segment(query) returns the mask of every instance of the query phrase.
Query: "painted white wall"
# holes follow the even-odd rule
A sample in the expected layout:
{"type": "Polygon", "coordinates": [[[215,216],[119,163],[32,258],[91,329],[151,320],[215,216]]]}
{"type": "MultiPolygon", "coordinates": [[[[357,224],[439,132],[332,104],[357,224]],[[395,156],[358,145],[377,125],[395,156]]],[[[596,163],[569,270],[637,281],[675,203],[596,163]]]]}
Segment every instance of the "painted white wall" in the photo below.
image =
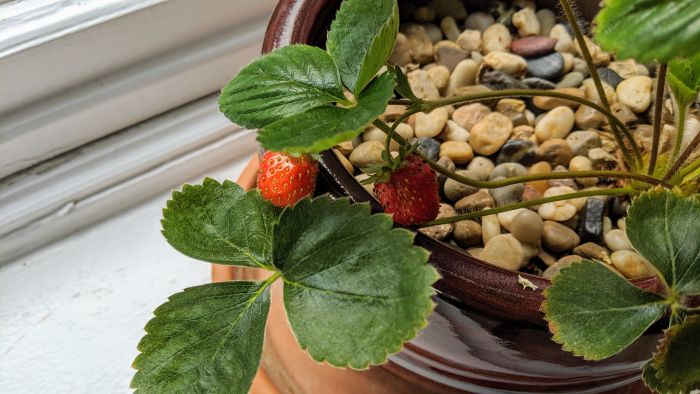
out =
{"type": "MultiPolygon", "coordinates": [[[[206,283],[210,280],[210,265],[183,256],[170,247],[160,233],[161,210],[168,198],[168,193],[86,230],[10,263],[0,266],[0,390],[3,394],[116,393],[129,392],[129,383],[134,372],[130,366],[137,353],[136,345],[144,333],[143,328],[157,306],[166,301],[167,296],[190,286],[206,283]]],[[[208,175],[216,179],[237,179],[247,161],[248,157],[208,175]]]]}

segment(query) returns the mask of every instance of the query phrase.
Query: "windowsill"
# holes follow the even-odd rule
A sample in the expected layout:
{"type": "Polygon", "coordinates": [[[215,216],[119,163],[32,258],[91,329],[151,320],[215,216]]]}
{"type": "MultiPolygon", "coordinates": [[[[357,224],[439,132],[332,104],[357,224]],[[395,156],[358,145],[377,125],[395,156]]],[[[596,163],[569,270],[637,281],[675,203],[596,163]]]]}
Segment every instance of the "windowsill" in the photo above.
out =
{"type": "MultiPolygon", "coordinates": [[[[160,234],[161,210],[169,196],[168,192],[70,237],[0,267],[0,341],[0,381],[7,392],[38,393],[125,392],[134,373],[130,366],[137,353],[136,346],[144,333],[143,328],[152,315],[152,311],[170,295],[187,287],[207,283],[210,278],[210,266],[180,254],[170,247],[160,234]]],[[[250,157],[242,156],[232,163],[207,175],[216,179],[237,179],[250,157]]],[[[191,182],[199,183],[203,177],[198,177],[191,182]]]]}

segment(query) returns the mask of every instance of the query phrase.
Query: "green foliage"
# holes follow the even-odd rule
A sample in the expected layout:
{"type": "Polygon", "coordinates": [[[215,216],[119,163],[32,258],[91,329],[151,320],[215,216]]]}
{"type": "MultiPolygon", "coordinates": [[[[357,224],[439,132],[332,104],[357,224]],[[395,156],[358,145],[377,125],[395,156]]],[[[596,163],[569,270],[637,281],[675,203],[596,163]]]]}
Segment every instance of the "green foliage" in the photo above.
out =
{"type": "Polygon", "coordinates": [[[661,393],[687,393],[700,387],[700,318],[684,303],[687,296],[700,294],[700,201],[694,197],[685,197],[667,190],[652,190],[634,199],[628,213],[626,224],[627,235],[635,248],[653,264],[661,280],[667,287],[663,297],[637,288],[622,277],[606,268],[600,263],[585,260],[562,270],[545,292],[546,301],[541,305],[556,341],[563,344],[563,348],[587,359],[596,360],[612,356],[628,346],[666,313],[670,311],[670,322],[675,323],[685,316],[689,316],[682,325],[674,325],[667,331],[659,352],[645,367],[643,377],[649,387],[661,393]]]}
{"type": "Polygon", "coordinates": [[[399,12],[396,0],[346,0],[342,4],[328,34],[326,46],[336,63],[340,72],[340,76],[346,87],[358,96],[386,63],[392,53],[398,32],[399,24],[399,12]]]}
{"type": "Polygon", "coordinates": [[[652,191],[635,199],[629,211],[629,215],[626,220],[628,236],[634,247],[654,265],[668,285],[671,292],[679,295],[700,294],[700,224],[700,202],[690,198],[683,198],[669,191],[652,191]]]}
{"type": "Polygon", "coordinates": [[[605,50],[615,52],[619,58],[633,58],[644,63],[656,60],[663,63],[667,63],[676,57],[690,57],[700,52],[700,2],[696,0],[605,0],[604,7],[596,18],[597,28],[595,36],[596,40],[605,50]]]}
{"type": "Polygon", "coordinates": [[[185,186],[182,192],[176,192],[164,211],[164,233],[169,242],[183,253],[207,261],[265,268],[276,272],[265,283],[231,282],[194,287],[176,295],[154,312],[156,316],[146,327],[147,334],[139,345],[140,354],[133,365],[138,370],[131,384],[141,392],[246,392],[259,365],[265,321],[269,305],[269,285],[279,278],[283,279],[287,314],[300,343],[316,360],[327,360],[334,365],[361,368],[385,362],[389,354],[397,351],[423,327],[433,307],[431,286],[438,278],[436,271],[427,264],[428,252],[412,245],[413,237],[407,230],[393,229],[390,217],[383,214],[371,215],[368,204],[350,205],[348,199],[331,200],[328,196],[302,200],[294,207],[279,211],[254,191],[245,193],[237,184],[206,179],[201,186],[185,186]]]}
{"type": "Polygon", "coordinates": [[[589,360],[598,360],[612,356],[631,344],[662,316],[666,308],[663,298],[635,287],[624,278],[616,274],[598,262],[586,260],[563,269],[561,274],[555,277],[551,287],[545,290],[546,301],[541,305],[544,312],[555,341],[562,344],[564,349],[589,360]]]}
{"type": "Polygon", "coordinates": [[[690,58],[673,59],[668,65],[667,80],[670,89],[673,95],[680,107],[686,107],[698,99],[698,92],[700,92],[700,53],[690,58]]]}
{"type": "Polygon", "coordinates": [[[190,257],[212,263],[253,267],[268,268],[272,249],[271,235],[280,211],[262,198],[257,190],[246,192],[233,182],[227,181],[222,184],[207,178],[202,185],[185,185],[181,192],[176,191],[164,210],[162,223],[164,236],[175,249],[190,257]]]}
{"type": "Polygon", "coordinates": [[[394,81],[388,73],[384,73],[367,87],[358,98],[357,105],[351,108],[331,107],[321,107],[290,117],[280,120],[267,126],[258,133],[258,141],[269,150],[293,153],[317,153],[330,148],[341,142],[352,139],[363,131],[365,127],[385,111],[388,99],[393,95],[394,81]]]}
{"type": "Polygon", "coordinates": [[[141,352],[132,365],[138,370],[130,384],[138,393],[171,393],[175,392],[192,393],[214,392],[219,393],[246,393],[257,371],[262,351],[265,323],[269,308],[270,294],[266,283],[242,282],[226,282],[193,287],[169,297],[169,301],[154,310],[155,317],[145,327],[147,334],[140,342],[137,349],[141,352]]]}
{"type": "Polygon", "coordinates": [[[294,45],[276,50],[258,59],[243,69],[223,90],[219,98],[221,111],[235,123],[248,128],[262,128],[277,120],[296,115],[320,106],[327,106],[336,102],[347,102],[344,96],[338,71],[332,57],[322,49],[305,45],[294,45]]]}
{"type": "Polygon", "coordinates": [[[433,307],[431,284],[437,280],[436,270],[425,264],[428,252],[413,245],[413,233],[402,229],[392,229],[392,220],[386,215],[369,216],[369,206],[362,204],[350,205],[347,200],[334,201],[323,197],[312,201],[306,200],[284,213],[275,234],[274,254],[284,278],[285,304],[291,326],[300,344],[317,361],[326,361],[335,366],[359,369],[385,362],[388,353],[398,352],[404,342],[414,337],[427,323],[425,319],[433,307]]]}
{"type": "Polygon", "coordinates": [[[658,391],[672,393],[689,393],[694,390],[700,390],[700,315],[688,316],[682,324],[673,326],[666,331],[659,351],[650,364],[652,369],[648,374],[655,372],[655,380],[658,391]]]}
{"type": "Polygon", "coordinates": [[[420,99],[416,96],[411,87],[406,76],[401,68],[397,66],[389,65],[388,66],[389,71],[395,75],[396,85],[396,91],[404,98],[416,101],[420,101],[420,99]]]}

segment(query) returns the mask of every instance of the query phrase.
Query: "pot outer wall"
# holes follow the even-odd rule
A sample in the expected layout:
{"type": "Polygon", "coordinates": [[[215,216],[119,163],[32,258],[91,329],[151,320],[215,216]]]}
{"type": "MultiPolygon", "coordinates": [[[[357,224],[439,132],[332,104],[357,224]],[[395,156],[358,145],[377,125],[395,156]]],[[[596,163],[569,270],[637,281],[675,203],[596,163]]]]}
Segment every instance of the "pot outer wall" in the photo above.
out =
{"type": "MultiPolygon", "coordinates": [[[[641,393],[648,392],[640,382],[641,368],[655,349],[661,328],[655,327],[622,353],[601,362],[587,362],[564,351],[552,340],[539,307],[543,299],[541,292],[551,282],[538,276],[521,274],[539,287],[537,291],[525,289],[518,283],[518,274],[490,265],[446,244],[418,234],[415,242],[431,252],[430,262],[440,271],[442,278],[436,285],[439,294],[436,298],[437,307],[428,327],[400,353],[391,357],[386,367],[394,373],[429,390],[437,392],[510,393],[540,393],[544,392],[583,393],[613,392],[620,393],[641,393]]],[[[323,47],[329,26],[340,4],[340,0],[281,0],[272,16],[263,46],[264,53],[289,44],[302,43],[323,47]]],[[[375,211],[381,211],[379,204],[344,168],[331,151],[322,152],[318,192],[340,197],[349,196],[354,202],[369,202],[375,211]]],[[[579,1],[579,11],[590,21],[598,8],[598,0],[579,1]]],[[[660,285],[655,279],[636,280],[634,285],[651,290],[658,290],[660,285]]],[[[468,7],[475,8],[488,4],[489,0],[474,0],[468,7]]],[[[541,5],[556,9],[555,1],[537,1],[541,5]]]]}

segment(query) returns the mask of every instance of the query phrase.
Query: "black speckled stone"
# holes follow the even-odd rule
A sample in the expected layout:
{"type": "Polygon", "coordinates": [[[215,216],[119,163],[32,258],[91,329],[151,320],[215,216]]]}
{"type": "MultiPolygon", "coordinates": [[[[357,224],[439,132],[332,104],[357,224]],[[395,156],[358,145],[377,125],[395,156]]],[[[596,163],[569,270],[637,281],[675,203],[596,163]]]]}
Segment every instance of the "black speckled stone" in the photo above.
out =
{"type": "Polygon", "coordinates": [[[487,71],[482,74],[480,78],[480,83],[486,85],[490,88],[494,90],[515,89],[528,89],[527,85],[509,75],[496,71],[487,71]]]}
{"type": "Polygon", "coordinates": [[[564,66],[564,61],[563,57],[560,53],[557,52],[544,56],[527,60],[527,74],[530,76],[550,80],[554,80],[561,76],[564,66]]]}
{"type": "Polygon", "coordinates": [[[583,243],[588,242],[601,243],[603,240],[603,219],[605,214],[606,202],[597,198],[588,198],[585,206],[580,216],[580,219],[578,225],[578,233],[583,243]]]}
{"type": "Polygon", "coordinates": [[[497,158],[497,164],[500,164],[510,162],[516,162],[525,165],[533,164],[536,160],[536,147],[533,141],[512,139],[506,142],[503,146],[497,158]]]}
{"type": "Polygon", "coordinates": [[[614,71],[606,67],[596,69],[601,80],[612,87],[615,90],[618,84],[624,80],[621,76],[614,71]]]}
{"type": "Polygon", "coordinates": [[[432,138],[428,137],[420,137],[415,140],[416,148],[417,151],[423,154],[431,160],[436,162],[439,158],[440,148],[440,142],[432,138]]]}
{"type": "Polygon", "coordinates": [[[611,210],[613,214],[617,217],[623,217],[627,215],[627,211],[629,207],[629,201],[626,197],[617,197],[611,199],[611,210]]]}
{"type": "Polygon", "coordinates": [[[526,84],[529,88],[533,89],[542,90],[551,90],[556,88],[556,85],[552,82],[548,80],[540,78],[534,77],[522,79],[522,83],[526,84]]]}

